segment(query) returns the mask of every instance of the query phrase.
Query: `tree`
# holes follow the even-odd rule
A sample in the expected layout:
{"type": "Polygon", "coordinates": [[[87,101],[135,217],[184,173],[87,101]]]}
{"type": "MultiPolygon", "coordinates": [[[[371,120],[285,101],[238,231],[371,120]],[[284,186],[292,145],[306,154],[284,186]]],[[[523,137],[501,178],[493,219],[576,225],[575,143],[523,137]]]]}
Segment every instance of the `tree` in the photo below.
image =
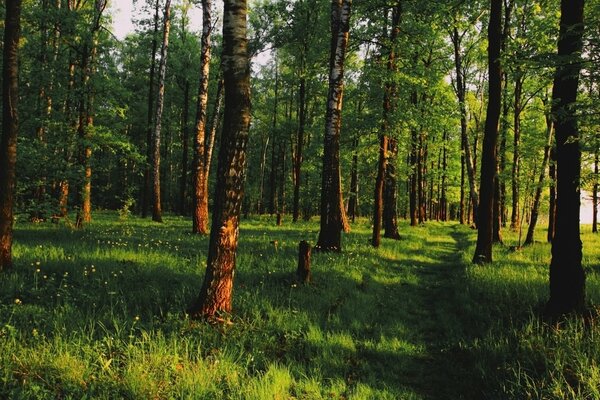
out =
{"type": "Polygon", "coordinates": [[[12,268],[13,213],[15,190],[18,123],[18,55],[20,28],[21,0],[5,0],[5,21],[3,55],[2,79],[2,135],[0,143],[0,271],[12,268]]]}
{"type": "Polygon", "coordinates": [[[192,317],[218,318],[219,312],[231,312],[232,302],[233,276],[235,267],[239,230],[239,221],[244,189],[246,156],[246,150],[250,120],[250,87],[249,83],[250,71],[248,54],[247,27],[246,21],[247,7],[246,0],[225,0],[224,5],[222,66],[225,94],[225,110],[219,155],[215,201],[209,243],[207,266],[203,284],[198,298],[189,310],[192,317]]]}
{"type": "Polygon", "coordinates": [[[171,0],[166,0],[165,7],[163,25],[163,37],[159,61],[157,103],[155,113],[152,146],[152,197],[153,201],[152,216],[153,221],[158,222],[162,222],[162,214],[160,180],[160,148],[161,136],[162,116],[164,105],[165,82],[166,66],[168,51],[170,24],[170,8],[171,0]]]}
{"type": "Polygon", "coordinates": [[[329,86],[326,115],[322,172],[321,203],[321,213],[320,230],[316,248],[325,251],[341,251],[341,231],[346,223],[341,191],[340,158],[340,140],[342,101],[344,86],[344,64],[349,36],[349,25],[352,0],[332,0],[331,7],[331,30],[332,34],[329,69],[329,86]]]}
{"type": "Polygon", "coordinates": [[[582,40],[584,28],[583,16],[584,10],[584,0],[561,0],[561,9],[560,30],[558,44],[558,61],[552,94],[552,115],[555,121],[556,153],[557,164],[556,169],[557,180],[556,187],[556,228],[552,244],[552,257],[550,265],[550,297],[546,306],[547,315],[554,317],[575,311],[581,311],[585,305],[585,273],[582,267],[582,245],[580,237],[580,190],[581,154],[576,109],[575,109],[581,65],[582,40]]]}
{"type": "Polygon", "coordinates": [[[502,74],[500,61],[502,29],[502,0],[490,0],[491,7],[488,31],[488,44],[489,94],[485,126],[485,130],[481,163],[480,193],[478,215],[478,232],[476,249],[473,259],[474,263],[490,263],[492,259],[493,230],[494,226],[493,215],[494,203],[495,179],[497,168],[497,150],[498,126],[501,108],[502,74]]]}
{"type": "Polygon", "coordinates": [[[206,123],[207,119],[208,88],[210,68],[211,52],[211,42],[210,38],[212,27],[212,4],[211,0],[202,0],[203,12],[203,22],[201,42],[201,53],[200,80],[198,92],[197,103],[196,126],[194,140],[194,154],[193,173],[194,193],[193,202],[194,206],[192,220],[193,220],[192,233],[206,234],[208,230],[208,170],[210,163],[209,149],[210,141],[206,139],[207,135],[206,123]]]}

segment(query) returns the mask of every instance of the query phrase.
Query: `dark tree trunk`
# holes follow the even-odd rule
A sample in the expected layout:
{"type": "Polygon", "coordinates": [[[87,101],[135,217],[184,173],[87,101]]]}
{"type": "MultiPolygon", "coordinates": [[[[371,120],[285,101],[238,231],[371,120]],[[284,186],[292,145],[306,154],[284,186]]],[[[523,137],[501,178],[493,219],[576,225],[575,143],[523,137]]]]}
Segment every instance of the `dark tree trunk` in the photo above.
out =
{"type": "Polygon", "coordinates": [[[531,216],[525,241],[524,246],[530,245],[534,243],[534,235],[539,212],[539,208],[546,170],[548,162],[550,150],[552,146],[552,138],[554,134],[554,125],[549,116],[546,117],[547,127],[547,140],[544,149],[544,153],[540,172],[536,188],[531,212],[531,216]]]}
{"type": "Polygon", "coordinates": [[[550,266],[550,297],[546,307],[547,314],[553,317],[574,311],[582,311],[585,305],[585,273],[582,267],[582,244],[580,238],[580,193],[581,151],[579,147],[579,136],[575,106],[581,65],[580,55],[582,48],[584,0],[562,0],[558,52],[560,62],[555,73],[552,97],[552,113],[555,120],[557,167],[556,231],[552,243],[552,258],[550,266]]]}
{"type": "Polygon", "coordinates": [[[600,137],[597,135],[595,139],[596,140],[596,144],[594,156],[594,181],[592,198],[593,204],[593,209],[592,232],[597,234],[598,230],[598,207],[599,171],[600,145],[600,137]]]}
{"type": "Polygon", "coordinates": [[[219,313],[231,313],[233,282],[239,233],[239,221],[244,189],[246,156],[246,151],[250,121],[250,69],[247,45],[247,7],[246,0],[224,0],[222,67],[225,89],[225,114],[220,145],[214,208],[209,244],[207,266],[204,281],[198,298],[189,311],[192,317],[219,318],[219,313]]]}
{"type": "Polygon", "coordinates": [[[448,221],[448,204],[446,192],[447,166],[447,147],[448,135],[447,131],[444,131],[443,136],[442,162],[441,192],[440,197],[440,219],[443,221],[448,221]]]}
{"type": "Polygon", "coordinates": [[[16,173],[18,118],[18,52],[20,33],[21,0],[5,0],[5,7],[4,36],[3,53],[2,80],[2,134],[0,144],[0,272],[12,268],[12,261],[13,223],[16,173]]]}
{"type": "Polygon", "coordinates": [[[464,74],[462,62],[461,47],[461,37],[455,22],[452,38],[454,49],[455,72],[456,78],[456,94],[458,99],[460,112],[461,140],[463,155],[470,189],[469,194],[470,202],[473,208],[473,212],[475,225],[477,225],[477,220],[478,196],[475,181],[475,174],[474,163],[469,143],[468,132],[467,118],[466,99],[466,84],[463,73],[464,74]]]}
{"type": "Polygon", "coordinates": [[[170,8],[171,0],[166,0],[165,6],[163,26],[163,37],[160,56],[159,67],[159,82],[157,96],[157,104],[155,112],[152,146],[152,183],[152,220],[156,222],[162,222],[161,188],[160,187],[161,183],[160,174],[160,148],[162,120],[162,115],[164,104],[165,81],[169,39],[170,25],[170,8]]]}
{"type": "Polygon", "coordinates": [[[142,194],[141,214],[143,218],[147,218],[150,202],[151,170],[153,142],[152,139],[153,130],[154,104],[154,94],[156,62],[156,55],[158,47],[158,42],[157,37],[159,26],[159,22],[160,0],[155,0],[154,28],[153,30],[149,77],[148,92],[147,118],[146,141],[146,165],[144,171],[144,182],[142,194]]]}
{"type": "Polygon", "coordinates": [[[306,79],[304,76],[304,66],[301,66],[301,72],[302,76],[300,80],[299,91],[299,104],[298,129],[296,149],[294,160],[294,174],[293,207],[292,221],[297,222],[299,217],[300,197],[301,175],[301,170],[303,159],[303,151],[305,130],[306,112],[306,79]]]}
{"type": "Polygon", "coordinates": [[[182,154],[180,183],[179,204],[179,211],[181,215],[185,215],[186,213],[187,192],[188,182],[188,169],[189,141],[189,96],[190,84],[187,78],[184,84],[184,102],[182,114],[182,154]]]}
{"type": "Polygon", "coordinates": [[[549,177],[550,188],[549,189],[549,223],[547,233],[547,242],[551,243],[553,239],[555,234],[556,224],[556,144],[551,147],[550,154],[549,177]]]}
{"type": "Polygon", "coordinates": [[[513,230],[517,230],[520,226],[519,203],[519,185],[520,181],[519,177],[520,169],[520,156],[519,151],[521,128],[522,94],[523,80],[520,73],[517,73],[514,92],[514,101],[513,152],[513,159],[511,180],[512,194],[512,207],[510,228],[513,230]]]}
{"type": "Polygon", "coordinates": [[[397,214],[397,183],[395,167],[395,161],[398,155],[398,144],[397,140],[389,137],[387,145],[387,155],[385,171],[384,196],[383,215],[384,237],[397,240],[401,238],[398,231],[397,214]]]}
{"type": "Polygon", "coordinates": [[[321,203],[321,214],[319,238],[316,247],[321,250],[328,251],[341,251],[341,231],[345,225],[345,211],[343,207],[341,187],[340,160],[339,150],[340,146],[341,118],[343,91],[344,62],[349,38],[349,23],[352,0],[332,0],[331,7],[331,20],[332,34],[329,73],[329,91],[327,101],[322,178],[321,203]]]}
{"type": "Polygon", "coordinates": [[[358,144],[359,146],[358,134],[353,141],[353,152],[351,172],[350,190],[350,194],[348,204],[348,214],[354,224],[355,219],[358,215],[358,192],[359,188],[358,183],[358,144]]]}
{"type": "Polygon", "coordinates": [[[376,248],[380,246],[383,211],[383,198],[386,160],[387,156],[388,138],[386,135],[380,135],[378,171],[375,184],[374,204],[373,228],[371,245],[376,248]]]}
{"type": "Polygon", "coordinates": [[[480,172],[480,196],[477,221],[478,227],[477,245],[473,259],[474,263],[492,263],[493,228],[494,228],[493,216],[495,177],[497,169],[497,150],[498,126],[501,109],[501,78],[502,74],[500,57],[502,25],[501,21],[502,9],[502,0],[490,0],[491,5],[490,20],[488,30],[489,95],[486,118],[484,138],[480,172]]]}
{"type": "Polygon", "coordinates": [[[278,164],[276,161],[277,157],[276,146],[278,143],[276,139],[277,125],[278,102],[279,100],[279,74],[278,65],[276,62],[275,69],[275,78],[274,101],[273,111],[272,128],[271,134],[273,138],[271,153],[271,162],[269,182],[269,188],[270,192],[269,197],[269,211],[272,216],[277,211],[277,184],[278,164]]]}
{"type": "Polygon", "coordinates": [[[459,215],[459,222],[464,225],[466,223],[465,212],[466,214],[465,199],[465,158],[464,154],[461,154],[461,185],[460,192],[459,215]]]}
{"type": "Polygon", "coordinates": [[[208,88],[210,68],[211,50],[211,42],[210,38],[212,27],[212,4],[211,0],[203,0],[203,22],[201,42],[200,79],[199,84],[197,101],[196,124],[194,139],[194,156],[193,179],[194,195],[193,199],[192,232],[199,234],[208,234],[208,173],[207,169],[210,162],[207,152],[208,145],[206,131],[208,95],[208,88]]]}

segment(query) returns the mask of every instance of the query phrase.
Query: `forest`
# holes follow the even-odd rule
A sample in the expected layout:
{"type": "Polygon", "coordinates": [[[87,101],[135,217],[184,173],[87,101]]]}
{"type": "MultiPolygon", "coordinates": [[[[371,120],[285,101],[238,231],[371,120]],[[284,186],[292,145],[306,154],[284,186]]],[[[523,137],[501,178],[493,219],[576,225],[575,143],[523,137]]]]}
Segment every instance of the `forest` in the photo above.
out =
{"type": "Polygon", "coordinates": [[[132,29],[123,36],[117,34],[117,0],[4,0],[2,10],[0,185],[0,399],[600,399],[600,238],[598,231],[600,140],[600,0],[562,0],[133,0],[132,29]]]}

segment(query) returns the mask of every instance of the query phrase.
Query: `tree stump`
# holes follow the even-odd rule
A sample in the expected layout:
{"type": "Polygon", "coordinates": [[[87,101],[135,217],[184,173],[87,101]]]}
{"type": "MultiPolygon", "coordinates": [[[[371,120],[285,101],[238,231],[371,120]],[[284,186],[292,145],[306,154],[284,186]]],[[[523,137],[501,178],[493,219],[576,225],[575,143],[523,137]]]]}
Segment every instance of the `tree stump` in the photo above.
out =
{"type": "Polygon", "coordinates": [[[277,226],[281,226],[282,224],[282,215],[281,213],[277,213],[276,218],[276,222],[277,226]]]}
{"type": "Polygon", "coordinates": [[[301,241],[299,244],[299,252],[298,265],[296,274],[298,282],[306,284],[310,282],[311,274],[310,268],[311,248],[310,244],[306,241],[301,241]]]}

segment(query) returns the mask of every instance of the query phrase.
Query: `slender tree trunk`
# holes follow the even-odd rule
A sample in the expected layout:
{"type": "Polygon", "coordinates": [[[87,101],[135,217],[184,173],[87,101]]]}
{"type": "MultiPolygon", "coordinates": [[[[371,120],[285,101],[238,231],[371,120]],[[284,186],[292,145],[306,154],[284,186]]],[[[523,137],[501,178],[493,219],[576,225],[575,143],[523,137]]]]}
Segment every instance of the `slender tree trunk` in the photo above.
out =
{"type": "Polygon", "coordinates": [[[549,188],[549,223],[547,233],[547,242],[551,243],[553,239],[555,234],[556,222],[556,144],[550,150],[549,178],[550,187],[549,188]]]}
{"type": "Polygon", "coordinates": [[[582,267],[582,245],[580,237],[580,192],[581,154],[575,104],[577,100],[577,93],[581,63],[580,55],[582,48],[584,0],[561,0],[561,14],[558,47],[559,64],[554,77],[552,112],[555,122],[557,166],[556,232],[552,242],[552,259],[550,265],[550,297],[546,307],[547,314],[553,317],[574,311],[582,311],[585,305],[585,273],[582,267]]]}
{"type": "Polygon", "coordinates": [[[257,211],[260,216],[264,213],[264,200],[263,202],[264,194],[265,172],[266,168],[267,154],[270,138],[267,133],[263,146],[261,146],[260,170],[259,187],[259,192],[257,201],[258,201],[257,211]]]}
{"type": "Polygon", "coordinates": [[[358,151],[359,139],[357,134],[353,141],[353,152],[351,172],[350,189],[350,194],[348,204],[348,212],[347,212],[353,223],[355,222],[355,219],[358,215],[358,192],[359,188],[358,183],[358,151]]]}
{"type": "Polygon", "coordinates": [[[79,108],[78,135],[80,141],[79,162],[84,171],[82,185],[79,191],[80,203],[76,219],[76,227],[81,228],[86,223],[91,222],[91,181],[92,177],[91,158],[92,154],[91,139],[91,129],[93,125],[94,101],[94,90],[91,86],[90,81],[95,72],[95,67],[97,48],[97,35],[101,27],[101,21],[103,13],[108,4],[106,0],[96,0],[94,5],[95,9],[94,20],[89,36],[84,37],[81,65],[81,90],[79,108]]]}
{"type": "Polygon", "coordinates": [[[396,168],[395,161],[398,155],[398,144],[397,140],[393,138],[388,138],[386,167],[385,170],[384,195],[383,224],[384,226],[384,237],[397,240],[401,238],[398,231],[397,214],[397,189],[396,168]]]}
{"type": "Polygon", "coordinates": [[[383,198],[386,160],[387,156],[388,138],[386,135],[380,135],[378,171],[375,184],[374,203],[373,230],[371,243],[373,247],[377,248],[380,246],[383,211],[383,198]]]}
{"type": "Polygon", "coordinates": [[[184,84],[184,102],[182,114],[182,152],[181,171],[180,182],[179,205],[179,211],[181,215],[185,215],[186,211],[188,168],[189,142],[189,96],[190,84],[187,78],[184,84]]]}
{"type": "Polygon", "coordinates": [[[465,201],[465,158],[464,154],[461,154],[461,185],[460,192],[459,215],[459,222],[464,225],[466,223],[465,212],[466,214],[465,201]]]}
{"type": "MultiPolygon", "coordinates": [[[[409,202],[410,226],[417,226],[419,222],[418,209],[418,150],[419,145],[418,133],[415,127],[411,127],[410,166],[410,183],[409,202]]],[[[418,104],[418,97],[417,93],[413,91],[411,95],[411,103],[416,108],[418,104]]]]}
{"type": "Polygon", "coordinates": [[[502,0],[490,0],[491,6],[490,19],[488,31],[489,94],[486,118],[483,148],[481,159],[480,197],[477,222],[478,226],[478,236],[473,262],[478,263],[488,263],[492,261],[493,225],[494,182],[497,168],[497,150],[498,126],[501,108],[501,78],[502,74],[500,57],[502,25],[501,21],[502,9],[502,0]]]}
{"type": "MultiPolygon", "coordinates": [[[[306,111],[306,79],[304,75],[304,65],[301,66],[301,75],[299,89],[299,118],[296,150],[294,160],[294,174],[295,178],[294,180],[293,203],[293,214],[292,221],[297,223],[299,216],[300,188],[301,184],[301,168],[303,160],[303,151],[305,131],[306,111]]],[[[303,50],[306,52],[306,48],[303,50]]]]}
{"type": "Polygon", "coordinates": [[[161,193],[160,187],[161,183],[160,176],[160,147],[161,137],[162,115],[164,104],[165,81],[170,29],[170,8],[171,0],[166,0],[165,5],[163,28],[163,37],[160,56],[158,76],[158,85],[157,102],[154,121],[153,141],[152,174],[153,199],[152,220],[156,222],[162,222],[162,216],[161,193]]]}
{"type": "Polygon", "coordinates": [[[211,0],[203,0],[203,24],[201,42],[200,80],[198,94],[197,104],[196,127],[194,146],[194,185],[195,190],[194,197],[194,204],[192,233],[200,234],[208,234],[208,191],[207,158],[206,128],[209,74],[210,72],[211,48],[212,10],[212,4],[211,0]]]}
{"type": "Polygon", "coordinates": [[[153,142],[152,137],[154,125],[153,126],[154,108],[154,94],[156,63],[156,55],[158,48],[158,42],[157,38],[159,25],[160,0],[155,0],[154,28],[152,38],[152,47],[150,65],[148,91],[147,121],[146,136],[146,165],[144,171],[144,182],[142,196],[141,213],[143,218],[146,218],[151,200],[150,201],[151,172],[153,142]]]}
{"type": "Polygon", "coordinates": [[[598,207],[599,171],[600,145],[600,135],[597,134],[595,139],[596,143],[594,155],[594,174],[593,197],[592,199],[593,203],[593,211],[592,230],[593,234],[598,232],[598,207]]]}
{"type": "Polygon", "coordinates": [[[456,94],[458,99],[460,112],[461,140],[463,153],[470,190],[469,193],[471,203],[473,207],[473,212],[475,225],[477,226],[478,197],[475,180],[475,173],[474,164],[469,143],[468,132],[466,101],[466,83],[464,80],[461,50],[461,38],[459,34],[457,26],[454,26],[452,40],[454,48],[454,54],[456,81],[456,94]]]}
{"type": "Polygon", "coordinates": [[[2,74],[2,133],[0,143],[0,272],[12,268],[12,261],[13,223],[16,173],[18,121],[18,53],[20,33],[21,0],[5,0],[4,36],[2,74]]]}
{"type": "Polygon", "coordinates": [[[345,211],[343,207],[341,187],[340,160],[339,148],[340,144],[341,118],[343,90],[344,63],[349,36],[349,23],[352,0],[332,0],[331,7],[331,19],[332,35],[329,74],[329,91],[327,101],[322,178],[320,230],[316,248],[325,251],[341,251],[341,231],[344,227],[345,211]]]}
{"type": "Polygon", "coordinates": [[[549,116],[546,117],[547,127],[547,138],[540,172],[536,188],[531,212],[531,216],[527,234],[524,244],[524,246],[530,245],[534,243],[534,235],[538,217],[540,201],[546,173],[546,170],[549,158],[550,150],[552,146],[552,140],[554,133],[554,125],[549,116]]]}
{"type": "Polygon", "coordinates": [[[514,133],[513,138],[513,159],[511,180],[512,194],[512,202],[511,223],[510,228],[513,230],[517,230],[520,226],[519,203],[519,189],[520,157],[519,150],[521,129],[520,128],[521,124],[522,94],[523,81],[519,73],[517,73],[514,92],[514,122],[513,129],[514,133]]]}
{"type": "Polygon", "coordinates": [[[276,161],[277,155],[276,150],[278,143],[276,136],[277,128],[277,119],[279,96],[279,68],[276,60],[275,69],[275,77],[274,100],[271,134],[273,138],[273,142],[271,152],[271,163],[269,183],[269,188],[270,192],[269,199],[269,209],[271,216],[277,211],[277,181],[278,165],[276,161]]]}
{"type": "Polygon", "coordinates": [[[387,63],[387,71],[389,75],[384,92],[382,134],[389,136],[385,157],[381,161],[385,162],[385,166],[383,170],[384,175],[383,202],[383,223],[385,231],[384,236],[385,238],[399,239],[397,223],[397,182],[395,170],[398,148],[397,140],[389,135],[393,124],[391,120],[397,95],[397,89],[394,75],[397,69],[396,62],[396,44],[400,29],[400,23],[402,11],[402,1],[398,0],[392,12],[392,22],[389,40],[389,44],[390,48],[387,63]]]}
{"type": "Polygon", "coordinates": [[[203,284],[198,298],[189,311],[193,317],[218,318],[220,313],[231,313],[233,281],[239,232],[239,221],[244,189],[246,156],[246,151],[250,121],[250,67],[249,63],[246,19],[247,7],[246,0],[225,0],[224,5],[222,65],[225,87],[225,115],[220,147],[214,208],[209,245],[207,267],[203,284]]]}

